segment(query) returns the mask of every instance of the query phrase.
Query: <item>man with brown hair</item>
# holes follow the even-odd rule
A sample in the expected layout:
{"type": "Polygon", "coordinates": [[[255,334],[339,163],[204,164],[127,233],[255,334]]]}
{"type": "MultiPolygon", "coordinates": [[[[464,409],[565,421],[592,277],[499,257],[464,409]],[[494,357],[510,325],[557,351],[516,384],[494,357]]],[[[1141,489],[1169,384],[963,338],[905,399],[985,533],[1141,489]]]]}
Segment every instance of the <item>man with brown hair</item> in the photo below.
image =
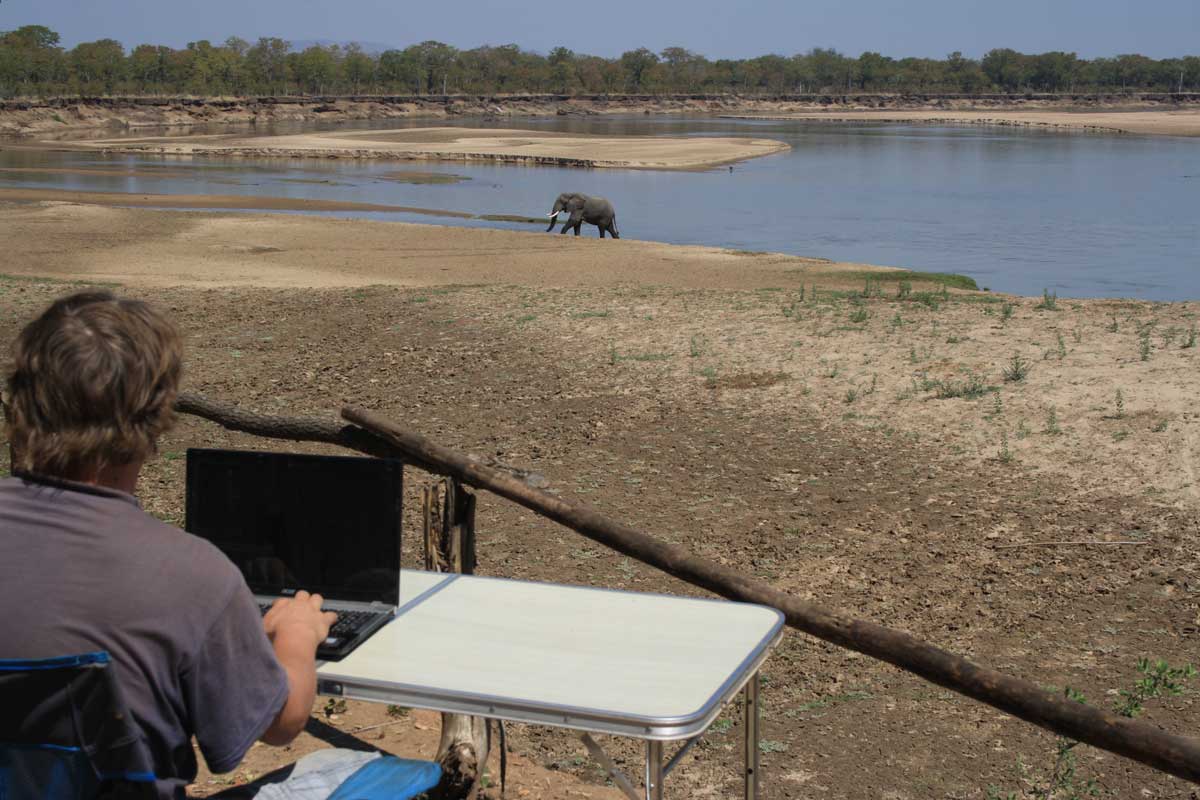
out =
{"type": "Polygon", "coordinates": [[[39,659],[104,650],[111,655],[126,701],[155,763],[156,788],[161,798],[180,798],[198,770],[191,741],[193,735],[213,772],[232,771],[257,739],[280,746],[293,740],[306,724],[316,692],[315,652],[336,616],[320,612],[321,596],[298,592],[294,600],[280,600],[263,619],[238,569],[212,545],[146,515],[133,497],[141,466],[155,451],[158,437],[170,427],[181,372],[182,340],[171,323],[147,304],[101,292],[85,292],[61,298],[22,330],[14,345],[3,398],[14,477],[0,480],[0,609],[0,659],[39,659]]]}

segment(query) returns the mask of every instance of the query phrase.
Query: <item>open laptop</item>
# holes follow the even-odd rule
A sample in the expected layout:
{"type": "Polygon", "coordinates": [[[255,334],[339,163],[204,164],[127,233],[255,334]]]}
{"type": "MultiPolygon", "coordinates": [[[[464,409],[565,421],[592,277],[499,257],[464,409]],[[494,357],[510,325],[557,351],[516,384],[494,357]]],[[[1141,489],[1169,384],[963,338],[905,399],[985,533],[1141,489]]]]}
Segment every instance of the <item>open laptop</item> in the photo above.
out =
{"type": "Polygon", "coordinates": [[[263,612],[277,599],[304,590],[324,596],[324,610],[338,612],[338,620],[316,653],[319,660],[339,661],[395,616],[399,597],[402,481],[402,462],[390,459],[307,455],[236,450],[188,449],[186,476],[186,530],[215,544],[240,569],[263,612]]]}

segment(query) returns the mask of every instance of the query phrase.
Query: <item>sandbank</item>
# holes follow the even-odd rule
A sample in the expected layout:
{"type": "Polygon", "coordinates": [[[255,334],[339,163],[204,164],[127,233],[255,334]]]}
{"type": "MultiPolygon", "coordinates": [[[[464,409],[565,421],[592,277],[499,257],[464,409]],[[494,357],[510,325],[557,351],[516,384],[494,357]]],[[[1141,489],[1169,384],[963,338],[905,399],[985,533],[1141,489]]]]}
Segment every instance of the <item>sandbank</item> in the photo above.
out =
{"type": "Polygon", "coordinates": [[[666,137],[577,135],[509,129],[480,129],[432,127],[401,130],[331,131],[275,136],[171,136],[89,140],[72,143],[74,147],[108,152],[201,157],[234,157],[339,158],[460,162],[481,161],[516,164],[608,168],[678,170],[701,169],[778,153],[790,148],[784,141],[735,137],[666,137]]]}
{"type": "MultiPolygon", "coordinates": [[[[0,202],[46,202],[128,207],[171,209],[277,211],[320,212],[366,212],[414,214],[437,217],[523,223],[542,225],[548,222],[544,216],[533,217],[517,214],[476,214],[453,210],[321,199],[278,197],[251,195],[178,194],[107,192],[27,187],[0,188],[0,202]]],[[[282,179],[286,181],[308,183],[333,183],[329,181],[311,181],[303,179],[282,179]]],[[[216,183],[236,183],[236,181],[212,181],[216,183]]],[[[135,172],[134,177],[146,177],[135,172]]]]}
{"type": "Polygon", "coordinates": [[[1106,111],[1073,111],[1061,110],[1027,111],[890,110],[879,111],[810,112],[764,115],[723,115],[724,118],[816,121],[821,122],[885,122],[984,125],[1073,129],[1105,133],[1122,133],[1151,135],[1200,136],[1200,110],[1106,111]]]}
{"type": "MultiPolygon", "coordinates": [[[[201,213],[44,202],[1,204],[0,251],[16,255],[6,261],[3,272],[16,275],[109,281],[146,286],[352,287],[370,285],[423,286],[450,284],[485,284],[551,287],[609,287],[626,283],[699,288],[741,288],[798,286],[817,277],[880,268],[786,255],[581,236],[274,214],[201,213]]],[[[128,200],[150,197],[140,204],[161,207],[163,195],[115,195],[123,206],[134,205],[128,200]]],[[[201,199],[197,207],[212,208],[210,197],[201,199]]]]}
{"type": "Polygon", "coordinates": [[[58,202],[110,206],[174,209],[241,209],[270,211],[407,213],[466,219],[491,219],[500,218],[511,221],[544,223],[543,219],[503,215],[476,215],[462,211],[321,199],[275,197],[252,195],[175,194],[107,192],[24,187],[0,188],[0,201],[33,202],[58,202]]]}

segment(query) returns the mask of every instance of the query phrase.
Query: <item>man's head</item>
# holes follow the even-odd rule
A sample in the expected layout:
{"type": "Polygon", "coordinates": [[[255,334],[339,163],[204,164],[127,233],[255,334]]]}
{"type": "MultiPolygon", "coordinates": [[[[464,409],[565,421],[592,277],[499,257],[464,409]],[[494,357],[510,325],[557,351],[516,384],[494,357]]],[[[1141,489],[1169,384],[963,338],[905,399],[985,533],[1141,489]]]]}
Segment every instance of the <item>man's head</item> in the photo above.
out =
{"type": "Polygon", "coordinates": [[[93,480],[101,470],[139,464],[154,452],[157,439],[170,426],[181,372],[182,346],[178,332],[166,318],[142,301],[118,298],[107,292],[84,292],[61,298],[23,329],[12,347],[12,360],[5,384],[5,410],[14,469],[74,480],[93,480]]]}

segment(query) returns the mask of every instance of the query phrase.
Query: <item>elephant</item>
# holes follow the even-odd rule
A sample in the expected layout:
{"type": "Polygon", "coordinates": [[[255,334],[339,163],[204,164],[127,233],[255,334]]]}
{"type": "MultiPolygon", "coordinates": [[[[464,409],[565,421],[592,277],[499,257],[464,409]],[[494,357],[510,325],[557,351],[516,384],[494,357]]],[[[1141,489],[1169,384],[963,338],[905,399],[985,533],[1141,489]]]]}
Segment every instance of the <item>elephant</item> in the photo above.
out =
{"type": "Polygon", "coordinates": [[[559,195],[554,204],[553,209],[548,215],[550,222],[547,232],[553,229],[560,212],[565,211],[570,215],[560,232],[564,234],[573,227],[575,236],[580,235],[580,227],[584,222],[598,226],[600,238],[604,238],[606,230],[615,240],[620,238],[616,223],[616,216],[612,204],[606,199],[578,193],[564,193],[559,195]]]}

